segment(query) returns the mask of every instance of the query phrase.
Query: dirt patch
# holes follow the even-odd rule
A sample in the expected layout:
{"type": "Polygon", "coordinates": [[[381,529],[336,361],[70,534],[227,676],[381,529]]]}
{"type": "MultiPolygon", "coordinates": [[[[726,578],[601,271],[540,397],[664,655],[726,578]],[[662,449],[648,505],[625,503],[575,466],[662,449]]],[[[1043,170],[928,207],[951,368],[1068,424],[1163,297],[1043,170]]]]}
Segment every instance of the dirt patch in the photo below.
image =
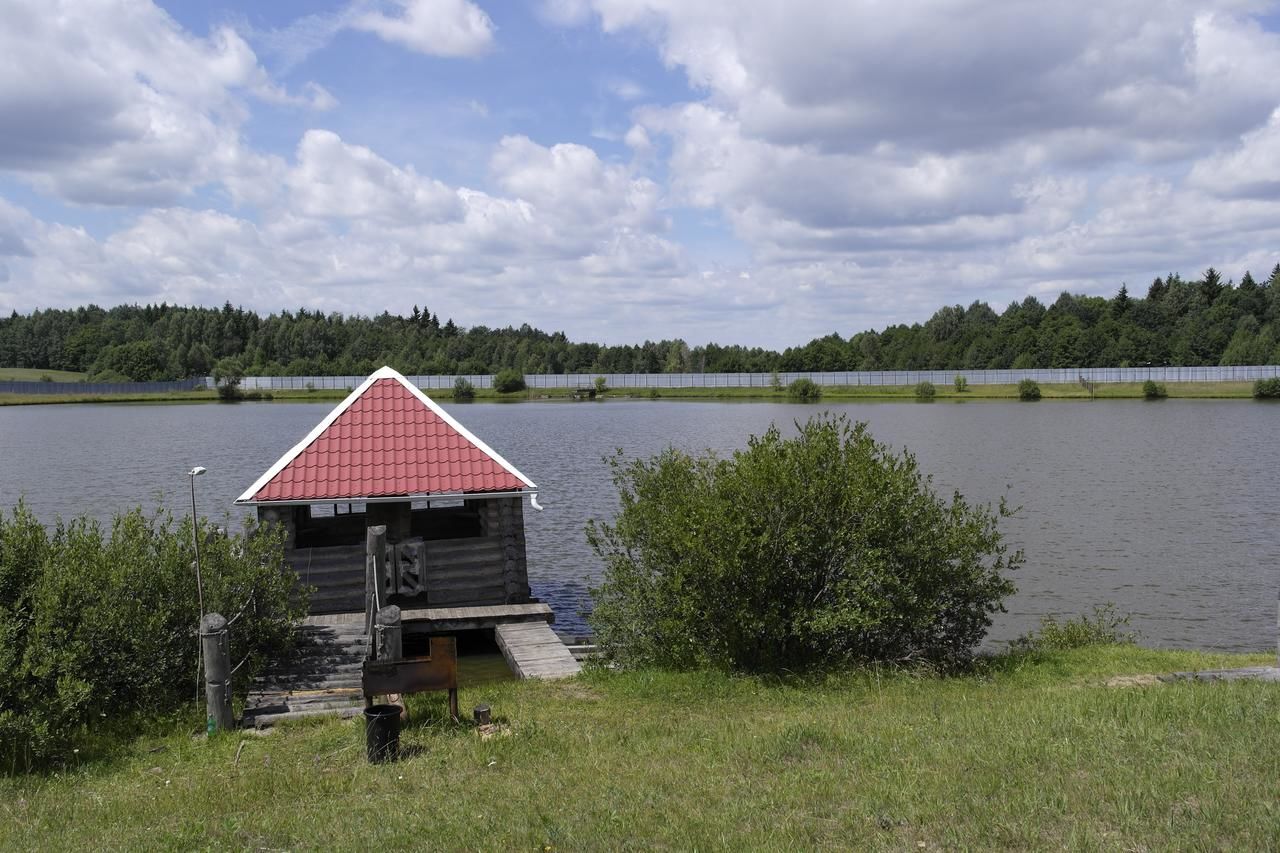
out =
{"type": "Polygon", "coordinates": [[[1106,687],[1121,688],[1145,687],[1156,686],[1162,684],[1158,676],[1151,674],[1115,676],[1106,680],[1104,683],[1106,687]]]}

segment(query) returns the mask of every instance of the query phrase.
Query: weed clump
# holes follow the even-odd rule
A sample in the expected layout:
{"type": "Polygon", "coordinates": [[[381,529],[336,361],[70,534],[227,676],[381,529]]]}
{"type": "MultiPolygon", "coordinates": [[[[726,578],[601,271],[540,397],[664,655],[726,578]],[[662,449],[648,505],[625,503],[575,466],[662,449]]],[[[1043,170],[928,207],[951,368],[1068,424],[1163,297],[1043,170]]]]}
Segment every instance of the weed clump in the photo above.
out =
{"type": "Polygon", "coordinates": [[[1137,641],[1137,633],[1128,629],[1130,618],[1128,614],[1122,615],[1117,612],[1114,604],[1109,603],[1101,606],[1095,606],[1091,615],[1085,615],[1060,621],[1055,616],[1047,616],[1042,619],[1040,628],[1014,641],[1012,645],[1015,650],[1032,652],[1045,651],[1062,651],[1102,645],[1132,644],[1137,641]]]}

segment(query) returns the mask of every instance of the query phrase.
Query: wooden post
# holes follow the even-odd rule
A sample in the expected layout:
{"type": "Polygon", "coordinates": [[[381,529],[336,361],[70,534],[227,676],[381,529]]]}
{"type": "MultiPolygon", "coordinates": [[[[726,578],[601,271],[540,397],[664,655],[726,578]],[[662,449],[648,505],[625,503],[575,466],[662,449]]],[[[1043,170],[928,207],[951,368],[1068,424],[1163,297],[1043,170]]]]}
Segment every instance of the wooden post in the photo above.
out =
{"type": "Polygon", "coordinates": [[[400,607],[393,605],[387,605],[379,610],[376,619],[376,635],[377,661],[393,661],[402,659],[403,655],[401,612],[400,607]]]}
{"type": "Polygon", "coordinates": [[[387,529],[386,525],[375,525],[367,528],[366,553],[377,589],[379,606],[386,606],[385,598],[390,591],[387,585],[387,561],[386,557],[387,529]]]}
{"type": "Polygon", "coordinates": [[[200,637],[205,670],[207,718],[207,729],[209,733],[221,729],[225,730],[235,728],[231,704],[231,674],[229,644],[229,633],[226,619],[217,613],[209,613],[202,618],[200,624],[200,637]]]}
{"type": "Polygon", "coordinates": [[[385,526],[370,526],[366,532],[366,629],[368,633],[369,647],[366,655],[372,660],[377,660],[376,637],[376,616],[381,606],[383,575],[385,567],[385,542],[386,530],[385,526]]]}

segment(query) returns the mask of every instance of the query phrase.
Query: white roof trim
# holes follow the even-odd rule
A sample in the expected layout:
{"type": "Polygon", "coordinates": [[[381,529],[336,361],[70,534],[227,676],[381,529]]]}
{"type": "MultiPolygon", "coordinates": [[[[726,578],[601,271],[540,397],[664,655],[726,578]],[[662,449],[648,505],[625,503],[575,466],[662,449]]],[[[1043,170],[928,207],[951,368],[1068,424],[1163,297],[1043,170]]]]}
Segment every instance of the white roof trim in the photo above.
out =
{"type": "Polygon", "coordinates": [[[449,492],[388,496],[323,498],[300,500],[259,500],[237,501],[237,504],[256,506],[306,506],[361,503],[365,504],[449,500],[476,500],[503,499],[529,496],[535,499],[538,493],[534,491],[521,490],[511,491],[497,492],[449,492]]]}
{"type": "MultiPolygon", "coordinates": [[[[384,366],[372,374],[329,413],[310,433],[287,452],[235,501],[236,505],[264,503],[253,500],[253,496],[308,447],[376,381],[382,379],[393,379],[399,382],[430,410],[505,469],[532,489],[537,489],[536,485],[500,455],[458,422],[405,377],[389,366],[384,366]]],[[[361,498],[323,500],[319,503],[345,502],[361,498]]],[[[283,501],[267,501],[273,504],[288,503],[283,501]]],[[[420,495],[415,497],[420,499],[430,496],[420,495]]],[[[474,493],[479,496],[487,493],[474,493]]]]}

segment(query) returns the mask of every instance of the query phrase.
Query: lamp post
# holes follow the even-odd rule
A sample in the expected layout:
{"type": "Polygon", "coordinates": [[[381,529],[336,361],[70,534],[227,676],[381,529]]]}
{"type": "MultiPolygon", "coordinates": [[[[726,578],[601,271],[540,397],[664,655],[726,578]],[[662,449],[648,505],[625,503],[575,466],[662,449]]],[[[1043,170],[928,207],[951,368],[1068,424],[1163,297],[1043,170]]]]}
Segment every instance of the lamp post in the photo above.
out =
{"type": "Polygon", "coordinates": [[[201,466],[196,466],[188,472],[191,488],[191,515],[193,539],[193,544],[195,552],[195,569],[197,584],[198,600],[201,617],[204,616],[199,543],[194,482],[196,477],[205,473],[207,469],[201,466]]]}

